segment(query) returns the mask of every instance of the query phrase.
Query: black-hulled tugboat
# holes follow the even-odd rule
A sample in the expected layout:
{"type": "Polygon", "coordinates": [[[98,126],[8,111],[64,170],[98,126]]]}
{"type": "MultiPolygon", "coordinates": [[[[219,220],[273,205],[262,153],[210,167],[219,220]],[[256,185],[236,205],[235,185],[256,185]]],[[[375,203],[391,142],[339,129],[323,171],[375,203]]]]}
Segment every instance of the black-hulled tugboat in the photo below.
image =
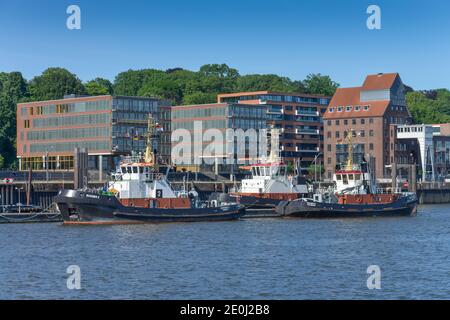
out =
{"type": "Polygon", "coordinates": [[[383,193],[377,187],[374,176],[370,172],[368,164],[354,165],[353,162],[352,131],[348,136],[349,158],[343,169],[336,171],[333,176],[334,186],[324,190],[316,190],[312,198],[301,199],[290,201],[285,201],[279,204],[276,209],[280,215],[291,217],[318,218],[349,217],[380,216],[408,216],[415,215],[417,211],[417,197],[415,193],[383,193]]]}
{"type": "Polygon", "coordinates": [[[201,202],[194,191],[190,192],[184,191],[175,191],[167,180],[165,174],[159,173],[157,164],[151,146],[158,126],[150,116],[149,119],[149,129],[145,154],[124,157],[113,175],[113,181],[109,181],[107,190],[61,190],[54,200],[63,218],[65,224],[105,224],[173,222],[220,221],[237,219],[244,215],[245,211],[244,206],[237,204],[231,204],[215,207],[210,203],[201,202]]]}
{"type": "Polygon", "coordinates": [[[305,178],[301,177],[299,168],[295,168],[293,174],[288,172],[288,168],[287,164],[283,163],[279,154],[279,129],[272,127],[270,131],[270,153],[268,157],[261,158],[259,162],[250,165],[248,169],[251,171],[251,178],[242,180],[240,188],[230,191],[230,197],[242,204],[246,206],[245,218],[276,217],[281,216],[275,210],[276,206],[282,201],[298,199],[307,196],[309,191],[308,185],[305,178]]]}

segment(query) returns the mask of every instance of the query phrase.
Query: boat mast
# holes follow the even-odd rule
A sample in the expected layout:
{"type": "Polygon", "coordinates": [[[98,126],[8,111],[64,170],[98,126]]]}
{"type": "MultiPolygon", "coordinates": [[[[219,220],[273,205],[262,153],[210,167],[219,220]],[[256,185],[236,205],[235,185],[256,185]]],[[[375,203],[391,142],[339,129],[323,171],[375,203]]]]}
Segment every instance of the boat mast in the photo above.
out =
{"type": "Polygon", "coordinates": [[[156,167],[157,166],[154,152],[153,151],[153,143],[156,138],[156,132],[159,127],[159,124],[157,124],[152,116],[152,114],[148,114],[148,125],[147,132],[146,137],[147,135],[146,147],[144,157],[144,161],[151,164],[156,167]]]}
{"type": "Polygon", "coordinates": [[[348,147],[348,157],[347,161],[346,170],[350,171],[353,170],[353,130],[350,130],[347,134],[346,140],[348,147]]]}

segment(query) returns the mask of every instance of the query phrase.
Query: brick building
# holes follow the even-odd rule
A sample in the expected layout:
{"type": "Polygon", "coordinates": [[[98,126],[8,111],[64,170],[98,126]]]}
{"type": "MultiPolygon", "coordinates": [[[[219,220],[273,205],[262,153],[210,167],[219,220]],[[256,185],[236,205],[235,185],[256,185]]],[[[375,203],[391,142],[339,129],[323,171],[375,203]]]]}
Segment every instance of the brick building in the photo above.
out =
{"type": "Polygon", "coordinates": [[[267,108],[267,125],[273,125],[277,128],[281,129],[280,143],[281,151],[281,155],[285,161],[294,163],[295,161],[300,160],[302,168],[306,168],[310,165],[316,156],[321,156],[323,149],[323,129],[322,116],[325,112],[331,97],[319,95],[314,95],[291,93],[284,93],[268,91],[260,91],[256,92],[243,92],[218,95],[218,103],[226,102],[231,103],[265,105],[267,108]]]}
{"type": "Polygon", "coordinates": [[[359,163],[370,156],[372,166],[377,178],[390,177],[390,164],[395,161],[395,143],[392,138],[396,137],[395,126],[410,123],[411,115],[406,105],[405,88],[398,73],[383,74],[368,75],[361,87],[347,88],[339,88],[335,93],[324,115],[324,143],[325,177],[331,179],[337,165],[344,164],[348,157],[348,146],[343,139],[352,131],[354,148],[353,161],[359,163]]]}

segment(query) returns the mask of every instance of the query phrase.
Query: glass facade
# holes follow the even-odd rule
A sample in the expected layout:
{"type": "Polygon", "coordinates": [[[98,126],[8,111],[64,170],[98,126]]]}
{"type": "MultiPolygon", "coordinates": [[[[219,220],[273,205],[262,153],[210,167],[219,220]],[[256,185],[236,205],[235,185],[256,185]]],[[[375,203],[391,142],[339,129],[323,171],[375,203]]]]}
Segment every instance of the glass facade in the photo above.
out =
{"type": "MultiPolygon", "coordinates": [[[[49,153],[49,169],[73,169],[73,151],[75,147],[87,148],[90,154],[104,154],[114,157],[118,154],[128,153],[132,150],[141,151],[145,149],[148,115],[151,114],[157,120],[160,105],[169,105],[169,103],[158,99],[149,98],[114,96],[104,96],[100,97],[70,97],[51,104],[47,102],[39,103],[21,104],[18,122],[18,146],[17,151],[22,170],[31,167],[42,170],[42,157],[49,153]]],[[[103,158],[104,168],[114,162],[103,158]]],[[[91,155],[90,164],[95,162],[91,155]]]]}

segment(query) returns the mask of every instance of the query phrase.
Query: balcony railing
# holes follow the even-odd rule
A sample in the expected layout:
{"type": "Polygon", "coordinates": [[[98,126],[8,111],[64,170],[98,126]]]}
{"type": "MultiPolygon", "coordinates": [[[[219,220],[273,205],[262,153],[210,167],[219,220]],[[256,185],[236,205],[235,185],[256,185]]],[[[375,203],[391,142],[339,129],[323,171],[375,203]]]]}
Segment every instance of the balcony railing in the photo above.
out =
{"type": "Polygon", "coordinates": [[[319,111],[312,111],[300,110],[296,110],[295,114],[297,115],[304,116],[319,116],[319,111]]]}
{"type": "Polygon", "coordinates": [[[296,134],[302,134],[315,135],[319,135],[319,130],[317,129],[302,129],[296,128],[298,129],[295,129],[296,134]]]}

